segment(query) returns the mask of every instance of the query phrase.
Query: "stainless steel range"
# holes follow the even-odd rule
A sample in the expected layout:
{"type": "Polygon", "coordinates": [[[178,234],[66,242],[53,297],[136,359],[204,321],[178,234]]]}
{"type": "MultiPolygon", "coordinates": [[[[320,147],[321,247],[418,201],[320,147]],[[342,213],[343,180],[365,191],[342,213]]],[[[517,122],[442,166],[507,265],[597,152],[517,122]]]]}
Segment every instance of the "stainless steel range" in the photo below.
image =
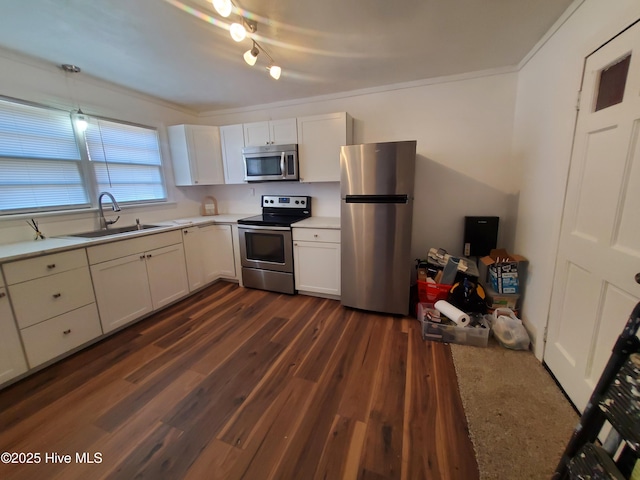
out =
{"type": "Polygon", "coordinates": [[[267,290],[290,294],[295,294],[292,235],[291,224],[311,216],[311,197],[305,196],[284,196],[262,195],[262,214],[238,220],[243,284],[247,287],[267,290]]]}

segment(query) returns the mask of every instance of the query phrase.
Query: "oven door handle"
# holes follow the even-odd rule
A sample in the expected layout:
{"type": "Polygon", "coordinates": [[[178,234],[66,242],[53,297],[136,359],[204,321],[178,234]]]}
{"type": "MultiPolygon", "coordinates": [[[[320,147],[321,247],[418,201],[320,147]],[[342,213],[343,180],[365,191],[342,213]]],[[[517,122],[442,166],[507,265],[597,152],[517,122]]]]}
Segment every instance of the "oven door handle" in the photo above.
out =
{"type": "Polygon", "coordinates": [[[284,231],[291,230],[291,227],[287,227],[283,226],[282,227],[276,226],[270,226],[250,225],[238,225],[239,230],[251,231],[254,230],[265,230],[280,231],[284,231]]]}

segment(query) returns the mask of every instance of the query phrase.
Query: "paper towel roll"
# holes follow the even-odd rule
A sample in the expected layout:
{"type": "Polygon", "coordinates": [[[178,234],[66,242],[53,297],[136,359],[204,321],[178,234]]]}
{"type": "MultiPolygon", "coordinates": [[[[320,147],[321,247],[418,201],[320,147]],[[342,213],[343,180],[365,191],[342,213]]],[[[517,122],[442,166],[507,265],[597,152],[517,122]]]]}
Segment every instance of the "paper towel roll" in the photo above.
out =
{"type": "Polygon", "coordinates": [[[448,302],[443,300],[439,300],[434,305],[436,309],[459,326],[466,326],[470,323],[470,318],[467,314],[448,302]]]}

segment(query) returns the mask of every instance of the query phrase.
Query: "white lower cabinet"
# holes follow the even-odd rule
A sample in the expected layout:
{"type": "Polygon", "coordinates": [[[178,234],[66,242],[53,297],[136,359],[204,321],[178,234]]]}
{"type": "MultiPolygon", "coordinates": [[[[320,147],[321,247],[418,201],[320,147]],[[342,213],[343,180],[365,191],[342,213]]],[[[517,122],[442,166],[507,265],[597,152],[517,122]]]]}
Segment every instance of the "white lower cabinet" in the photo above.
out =
{"type": "Polygon", "coordinates": [[[215,277],[209,277],[213,279],[218,277],[229,278],[233,279],[237,278],[234,257],[234,252],[232,234],[232,230],[230,225],[209,225],[205,230],[203,249],[204,255],[206,260],[205,263],[211,266],[211,270],[215,273],[215,277]]]}
{"type": "Polygon", "coordinates": [[[153,308],[157,310],[185,296],[189,293],[186,270],[183,245],[181,243],[154,250],[146,253],[146,265],[153,308]]]}
{"type": "Polygon", "coordinates": [[[187,295],[189,291],[183,246],[180,231],[175,231],[150,236],[116,242],[89,248],[88,252],[97,304],[104,333],[112,331],[187,295]]]}
{"type": "Polygon", "coordinates": [[[236,226],[211,224],[202,226],[142,236],[3,264],[0,279],[0,386],[28,371],[94,340],[188,295],[190,290],[220,278],[238,279],[239,252],[236,226]]]}
{"type": "Polygon", "coordinates": [[[76,348],[100,336],[102,332],[95,302],[85,248],[42,256],[3,264],[3,269],[17,324],[23,343],[29,368],[33,368],[76,348]]]}
{"type": "Polygon", "coordinates": [[[206,225],[182,229],[190,292],[219,278],[225,278],[236,279],[232,230],[230,225],[206,225]]]}
{"type": "Polygon", "coordinates": [[[1,286],[0,291],[0,385],[27,371],[27,365],[16,326],[9,303],[9,299],[5,288],[1,286]]]}
{"type": "Polygon", "coordinates": [[[80,268],[12,285],[9,288],[18,326],[22,329],[51,318],[95,302],[88,265],[80,268]]]}
{"type": "Polygon", "coordinates": [[[31,368],[35,367],[78,347],[101,335],[102,333],[98,319],[98,313],[94,302],[88,305],[21,330],[27,357],[31,368]]]}
{"type": "Polygon", "coordinates": [[[91,266],[91,270],[103,331],[107,333],[140,317],[152,311],[152,305],[144,253],[116,259],[91,266]]]}
{"type": "Polygon", "coordinates": [[[340,231],[335,229],[325,229],[293,228],[294,259],[295,281],[296,289],[301,293],[311,293],[334,298],[339,296],[341,292],[340,275],[340,231]]]}

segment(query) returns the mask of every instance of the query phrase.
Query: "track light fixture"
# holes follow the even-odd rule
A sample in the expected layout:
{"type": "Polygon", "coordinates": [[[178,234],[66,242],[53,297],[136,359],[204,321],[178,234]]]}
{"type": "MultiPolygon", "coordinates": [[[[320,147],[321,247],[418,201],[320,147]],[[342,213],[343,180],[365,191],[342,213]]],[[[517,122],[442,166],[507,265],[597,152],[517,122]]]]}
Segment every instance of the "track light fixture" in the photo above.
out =
{"type": "Polygon", "coordinates": [[[268,69],[272,78],[276,79],[276,80],[280,78],[281,72],[281,67],[280,67],[276,65],[271,65],[268,69]]]}
{"type": "Polygon", "coordinates": [[[231,14],[232,8],[232,4],[231,0],[212,0],[212,3],[215,9],[221,16],[226,18],[231,14]]]}
{"type": "Polygon", "coordinates": [[[230,27],[230,34],[233,40],[237,42],[239,42],[245,39],[247,33],[245,27],[241,24],[237,23],[233,23],[230,27]]]}
{"type": "MultiPolygon", "coordinates": [[[[265,50],[255,39],[251,38],[252,42],[252,47],[243,54],[243,58],[248,65],[252,66],[256,64],[259,53],[262,52],[269,58],[271,64],[267,68],[271,77],[277,80],[280,78],[282,71],[281,67],[275,65],[273,58],[265,50]]],[[[248,33],[254,34],[257,30],[257,22],[253,20],[240,16],[240,22],[235,22],[230,25],[229,30],[232,39],[237,42],[241,42],[246,38],[248,33]]],[[[226,18],[231,14],[234,6],[232,0],[211,0],[216,11],[222,16],[226,18]]]]}
{"type": "Polygon", "coordinates": [[[251,49],[245,52],[243,56],[246,63],[251,66],[255,65],[256,61],[257,61],[257,57],[260,51],[256,45],[255,41],[253,41],[253,45],[251,49]]]}

